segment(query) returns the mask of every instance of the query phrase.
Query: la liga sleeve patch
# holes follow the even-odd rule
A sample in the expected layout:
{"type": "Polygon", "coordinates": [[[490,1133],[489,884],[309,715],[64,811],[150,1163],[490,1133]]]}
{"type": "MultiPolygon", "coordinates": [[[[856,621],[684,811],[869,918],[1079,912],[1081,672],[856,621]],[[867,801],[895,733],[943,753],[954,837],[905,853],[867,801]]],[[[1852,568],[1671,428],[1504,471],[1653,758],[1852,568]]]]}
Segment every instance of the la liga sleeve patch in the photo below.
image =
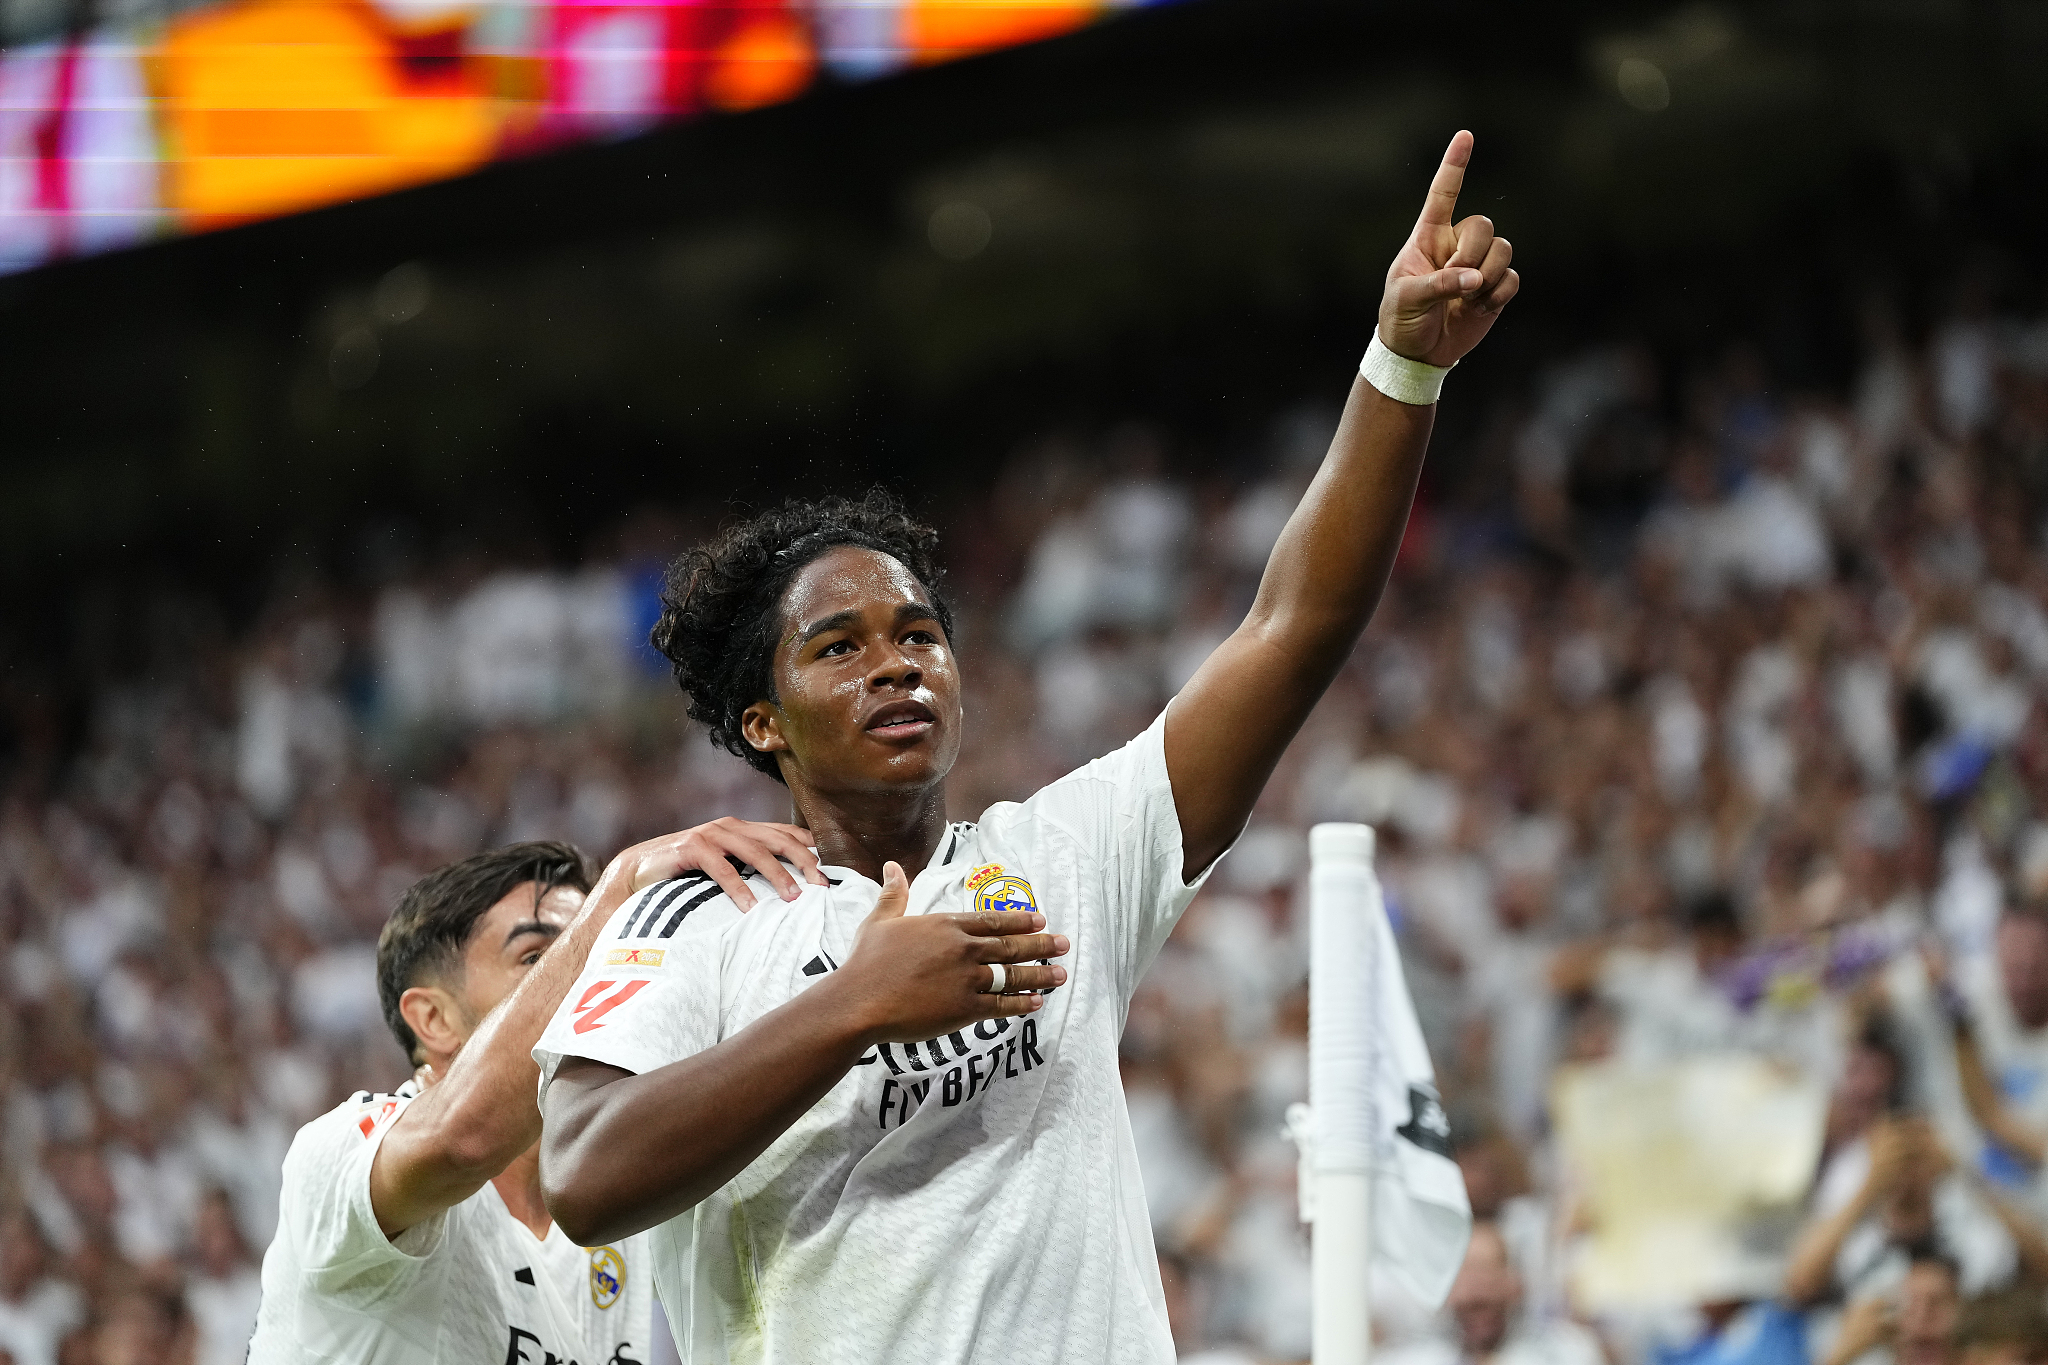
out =
{"type": "Polygon", "coordinates": [[[604,1026],[604,1016],[631,999],[649,984],[645,978],[621,983],[614,980],[601,980],[593,983],[582,995],[574,1007],[575,1019],[573,1031],[580,1035],[604,1026]]]}

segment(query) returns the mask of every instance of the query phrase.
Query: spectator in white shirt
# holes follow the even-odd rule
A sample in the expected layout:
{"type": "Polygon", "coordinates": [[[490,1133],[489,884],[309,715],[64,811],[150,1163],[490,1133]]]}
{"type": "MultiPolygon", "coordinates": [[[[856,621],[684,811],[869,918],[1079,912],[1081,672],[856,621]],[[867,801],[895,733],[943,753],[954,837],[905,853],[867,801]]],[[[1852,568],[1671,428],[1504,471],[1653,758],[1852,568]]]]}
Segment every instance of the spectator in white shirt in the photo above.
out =
{"type": "Polygon", "coordinates": [[[1889,1114],[1899,1112],[1905,1095],[1906,1071],[1900,1044],[1886,1016],[1876,1014],[1867,1020],[1846,1053],[1841,1073],[1830,1095],[1820,1163],[1812,1196],[1815,1212],[1830,1213],[1844,1206],[1869,1177],[1871,1135],[1889,1114]]]}
{"type": "Polygon", "coordinates": [[[1870,1131],[1869,1168],[1863,1183],[1840,1208],[1819,1210],[1796,1240],[1785,1274],[1784,1296],[1795,1308],[1862,1298],[1898,1284],[1921,1251],[1933,1247],[1956,1260],[1965,1293],[2000,1287],[2021,1270],[2037,1279],[2048,1275],[2048,1240],[1979,1180],[1952,1160],[1924,1117],[1889,1118],[1870,1131]]]}
{"type": "Polygon", "coordinates": [[[1383,1365],[1601,1365],[1603,1357],[1598,1341],[1588,1330],[1566,1319],[1538,1322],[1523,1314],[1524,1284],[1498,1223],[1484,1219],[1475,1221],[1466,1258],[1445,1304],[1453,1334],[1390,1351],[1380,1358],[1383,1365]]]}
{"type": "Polygon", "coordinates": [[[1848,1309],[1832,1347],[1820,1360],[1822,1365],[1955,1365],[1957,1328],[1961,1312],[1960,1271],[1955,1262],[1935,1252],[1922,1250],[1913,1255],[1902,1281],[1887,1291],[1863,1299],[1848,1309]]]}
{"type": "Polygon", "coordinates": [[[16,1211],[0,1216],[0,1351],[10,1353],[17,1365],[55,1365],[58,1343],[84,1320],[84,1298],[77,1286],[47,1274],[48,1250],[40,1233],[26,1212],[16,1211]]]}
{"type": "Polygon", "coordinates": [[[1955,1008],[1957,1061],[1964,1094],[1976,1124],[2009,1155],[2037,1169],[2048,1154],[2048,914],[2030,910],[2006,913],[2000,920],[1989,960],[1967,961],[1957,973],[1955,1008]]]}
{"type": "Polygon", "coordinates": [[[194,1248],[196,1267],[187,1280],[185,1292],[196,1335],[193,1365],[241,1365],[247,1358],[250,1339],[255,1328],[261,1295],[260,1275],[238,1231],[229,1199],[216,1189],[203,1197],[195,1222],[194,1248]]]}

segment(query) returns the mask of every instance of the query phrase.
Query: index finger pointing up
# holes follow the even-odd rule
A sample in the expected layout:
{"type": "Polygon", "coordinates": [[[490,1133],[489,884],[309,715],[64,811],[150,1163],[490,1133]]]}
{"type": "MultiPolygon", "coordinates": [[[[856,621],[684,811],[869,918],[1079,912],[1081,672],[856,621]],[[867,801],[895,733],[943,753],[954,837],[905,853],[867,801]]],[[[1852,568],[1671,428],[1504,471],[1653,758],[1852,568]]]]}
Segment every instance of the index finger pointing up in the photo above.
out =
{"type": "Polygon", "coordinates": [[[1456,203],[1461,189],[1464,171],[1469,162],[1474,142],[1473,134],[1461,129],[1452,139],[1428,191],[1419,221],[1423,225],[1450,227],[1453,222],[1456,203]]]}

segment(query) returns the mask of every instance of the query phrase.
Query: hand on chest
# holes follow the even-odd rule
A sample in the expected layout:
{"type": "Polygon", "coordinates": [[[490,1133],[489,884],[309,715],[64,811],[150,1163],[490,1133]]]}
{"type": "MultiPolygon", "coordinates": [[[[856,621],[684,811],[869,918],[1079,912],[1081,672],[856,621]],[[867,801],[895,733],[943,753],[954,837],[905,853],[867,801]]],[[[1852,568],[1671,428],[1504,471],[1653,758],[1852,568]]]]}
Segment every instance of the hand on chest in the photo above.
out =
{"type": "MultiPolygon", "coordinates": [[[[883,1043],[869,1048],[836,1091],[839,1123],[871,1141],[925,1113],[924,1123],[945,1122],[948,1112],[989,1105],[997,1094],[1008,1090],[1028,1113],[1044,1084],[1066,1014],[1063,992],[1055,990],[1037,1015],[992,1019],[924,1041],[883,1043]]],[[[1038,891],[1022,868],[986,861],[949,870],[930,869],[912,885],[911,914],[966,914],[1038,911],[1051,922],[1055,913],[1041,905],[1038,891]]],[[[846,909],[858,914],[828,915],[818,951],[800,969],[807,985],[838,969],[861,917],[873,910],[873,894],[853,899],[846,909]]]]}

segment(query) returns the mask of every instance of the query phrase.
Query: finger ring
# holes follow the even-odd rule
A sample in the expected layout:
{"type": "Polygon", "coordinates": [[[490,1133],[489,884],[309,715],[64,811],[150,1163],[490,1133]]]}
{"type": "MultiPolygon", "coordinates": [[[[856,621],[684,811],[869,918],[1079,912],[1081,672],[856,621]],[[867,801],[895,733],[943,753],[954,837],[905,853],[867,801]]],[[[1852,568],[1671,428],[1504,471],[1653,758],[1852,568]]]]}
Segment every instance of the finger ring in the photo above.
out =
{"type": "Polygon", "coordinates": [[[993,974],[992,984],[982,993],[1000,995],[1005,993],[1007,982],[1007,974],[1005,965],[1001,963],[988,964],[993,974]]]}

